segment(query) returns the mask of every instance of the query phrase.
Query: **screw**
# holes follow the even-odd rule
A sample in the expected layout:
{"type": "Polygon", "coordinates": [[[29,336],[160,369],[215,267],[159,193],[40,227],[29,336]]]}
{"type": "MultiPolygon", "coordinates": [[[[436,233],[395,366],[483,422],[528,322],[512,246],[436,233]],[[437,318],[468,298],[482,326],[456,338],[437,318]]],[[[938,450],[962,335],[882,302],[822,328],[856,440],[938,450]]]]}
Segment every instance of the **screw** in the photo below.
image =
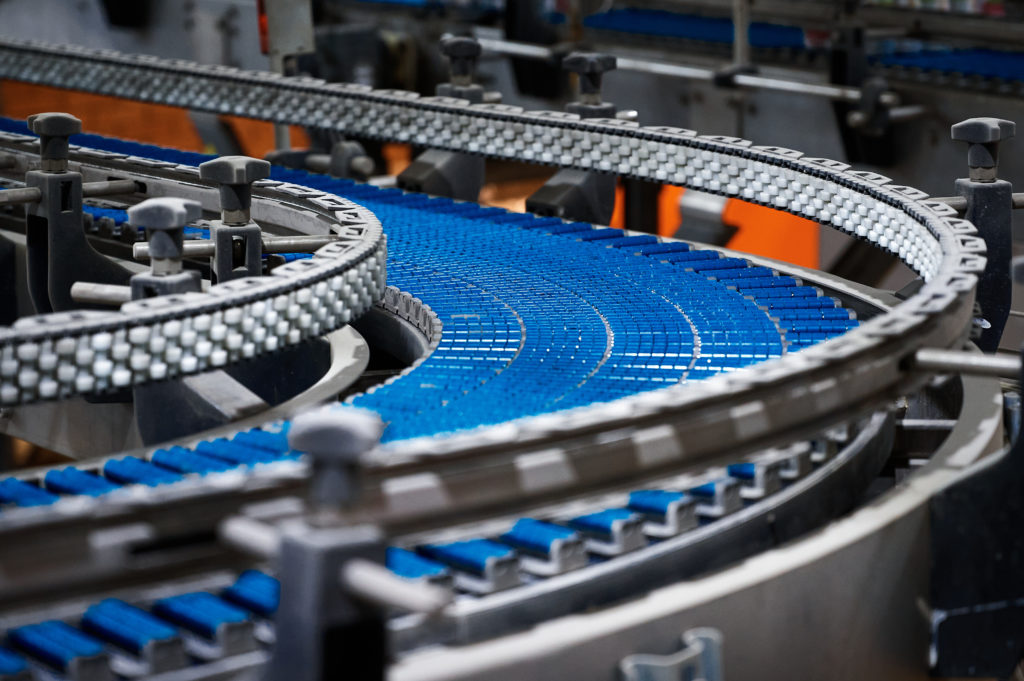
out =
{"type": "Polygon", "coordinates": [[[361,458],[378,444],[384,426],[376,413],[356,408],[335,408],[301,414],[293,419],[288,434],[289,445],[292,449],[308,453],[311,461],[310,500],[313,510],[329,518],[341,510],[353,506],[358,493],[361,475],[361,458]]]}
{"type": "Polygon", "coordinates": [[[447,36],[440,40],[440,50],[450,61],[450,81],[453,85],[462,86],[468,86],[472,84],[472,77],[478,60],[482,52],[482,48],[477,40],[471,37],[447,36]]]}
{"type": "Polygon", "coordinates": [[[169,197],[148,199],[130,207],[127,211],[130,225],[145,227],[151,261],[151,273],[155,276],[165,276],[180,273],[182,269],[184,225],[201,217],[202,211],[200,203],[193,200],[169,197]]]}
{"type": "Polygon", "coordinates": [[[1015,133],[1015,123],[1008,120],[986,117],[978,117],[965,120],[950,127],[952,140],[968,142],[968,163],[970,180],[977,182],[992,182],[996,180],[998,168],[998,149],[1000,141],[1013,137],[1015,133]]]}
{"type": "Polygon", "coordinates": [[[562,60],[562,67],[578,74],[579,80],[580,102],[593,105],[602,104],[600,95],[602,78],[604,73],[615,69],[617,65],[616,57],[608,54],[581,52],[572,52],[562,60]]]}
{"type": "Polygon", "coordinates": [[[68,166],[68,138],[72,135],[80,133],[82,129],[81,121],[68,113],[51,112],[31,115],[27,119],[28,127],[40,137],[40,147],[41,171],[56,173],[67,171],[68,166]]]}
{"type": "Polygon", "coordinates": [[[227,225],[245,225],[251,221],[251,183],[269,177],[271,165],[268,161],[242,156],[225,156],[203,163],[199,166],[201,178],[219,183],[222,215],[222,221],[227,225]]]}

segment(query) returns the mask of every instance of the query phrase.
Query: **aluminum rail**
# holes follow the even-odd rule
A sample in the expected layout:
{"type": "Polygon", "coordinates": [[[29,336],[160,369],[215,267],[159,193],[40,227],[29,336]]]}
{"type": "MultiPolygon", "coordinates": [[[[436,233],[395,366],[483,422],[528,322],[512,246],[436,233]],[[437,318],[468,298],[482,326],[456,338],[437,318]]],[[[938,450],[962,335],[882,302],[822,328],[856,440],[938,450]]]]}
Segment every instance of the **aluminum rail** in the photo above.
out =
{"type": "MultiPolygon", "coordinates": [[[[900,258],[927,281],[915,295],[841,336],[794,354],[698,382],[675,386],[598,405],[528,418],[451,435],[390,443],[376,451],[370,463],[399,482],[381,489],[377,498],[393,524],[441,523],[518,500],[557,498],[575,490],[598,489],[792,440],[882,406],[923,384],[928,376],[906,370],[905,359],[922,347],[951,347],[962,343],[970,328],[977,278],[984,266],[984,244],[970,223],[957,218],[954,210],[919,191],[831,160],[805,157],[799,152],[723,136],[699,136],[692,131],[613,120],[584,120],[563,112],[526,112],[522,108],[384,90],[151,58],[32,43],[0,42],[0,76],[197,109],[336,130],[349,135],[431,146],[471,154],[608,173],[689,187],[780,209],[824,224],[870,242],[900,258]],[[486,459],[488,472],[502,472],[495,486],[480,484],[481,467],[463,464],[486,459]],[[518,472],[541,465],[549,471],[542,486],[518,472]],[[451,466],[444,476],[436,475],[441,461],[451,466]],[[418,503],[408,504],[410,487],[418,503]]],[[[183,182],[195,182],[194,170],[174,169],[183,182]]]]}

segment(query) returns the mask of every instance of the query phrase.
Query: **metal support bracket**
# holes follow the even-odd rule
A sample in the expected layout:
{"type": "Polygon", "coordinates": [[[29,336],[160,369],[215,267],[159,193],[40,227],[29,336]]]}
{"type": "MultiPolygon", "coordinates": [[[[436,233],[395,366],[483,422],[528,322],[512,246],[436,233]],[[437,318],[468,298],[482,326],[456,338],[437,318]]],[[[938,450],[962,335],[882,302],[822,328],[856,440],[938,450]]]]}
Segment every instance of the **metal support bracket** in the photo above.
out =
{"type": "Polygon", "coordinates": [[[40,190],[41,201],[26,205],[26,218],[29,292],[37,313],[72,310],[81,307],[71,297],[71,289],[76,280],[105,284],[127,285],[131,273],[94,250],[85,238],[82,214],[82,175],[75,172],[54,173],[30,170],[25,177],[25,185],[40,190]]]}
{"type": "Polygon", "coordinates": [[[956,180],[956,190],[958,195],[965,198],[967,203],[964,217],[976,226],[986,245],[986,267],[980,278],[976,300],[978,311],[976,324],[972,331],[972,339],[983,352],[996,352],[1011,308],[1012,285],[1010,261],[1012,257],[1012,213],[1013,209],[1012,184],[1003,180],[980,182],[965,178],[956,180]]]}
{"type": "Polygon", "coordinates": [[[228,225],[218,220],[211,224],[211,237],[215,245],[215,254],[211,259],[211,270],[216,282],[222,282],[241,277],[260,276],[262,272],[262,229],[254,222],[244,225],[228,225]],[[240,267],[236,267],[235,241],[241,241],[241,252],[240,267]]]}
{"type": "Polygon", "coordinates": [[[933,675],[944,677],[1009,677],[1024,655],[1024,534],[1020,531],[1024,513],[1024,440],[1018,437],[1010,447],[980,462],[961,479],[932,498],[930,505],[931,556],[930,579],[931,634],[931,666],[933,675]]]}
{"type": "Polygon", "coordinates": [[[666,655],[635,654],[625,657],[620,663],[620,670],[625,681],[723,681],[721,651],[724,637],[718,630],[711,628],[695,628],[685,632],[682,637],[683,649],[677,653],[666,655]]]}
{"type": "Polygon", "coordinates": [[[281,545],[278,576],[282,585],[281,604],[275,619],[276,641],[266,677],[269,681],[318,681],[343,678],[355,681],[384,681],[388,652],[384,610],[356,597],[339,583],[339,577],[345,564],[357,558],[383,564],[385,560],[385,540],[377,528],[369,525],[346,527],[316,527],[304,524],[286,530],[281,545]]]}

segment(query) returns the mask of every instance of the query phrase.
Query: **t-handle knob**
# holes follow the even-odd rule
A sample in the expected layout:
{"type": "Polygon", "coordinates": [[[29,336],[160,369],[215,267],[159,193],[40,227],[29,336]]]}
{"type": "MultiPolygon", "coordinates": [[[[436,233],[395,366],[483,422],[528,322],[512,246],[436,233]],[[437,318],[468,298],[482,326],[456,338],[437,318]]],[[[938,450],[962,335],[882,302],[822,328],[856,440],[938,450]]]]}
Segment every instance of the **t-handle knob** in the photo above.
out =
{"type": "Polygon", "coordinates": [[[151,273],[155,276],[164,276],[179,273],[182,269],[184,225],[200,218],[202,214],[201,204],[193,200],[172,197],[151,198],[128,208],[129,224],[144,227],[146,231],[151,262],[151,273]]]}
{"type": "Polygon", "coordinates": [[[251,219],[251,183],[269,177],[271,164],[264,160],[242,156],[224,156],[199,165],[201,178],[219,183],[222,215],[222,220],[226,225],[247,225],[251,219]]]}
{"type": "Polygon", "coordinates": [[[45,172],[63,172],[67,170],[68,164],[68,138],[72,135],[80,133],[82,129],[81,120],[69,114],[57,112],[48,112],[29,116],[27,120],[28,127],[40,137],[40,147],[41,169],[45,172]]]}
{"type": "Polygon", "coordinates": [[[970,179],[979,182],[992,182],[996,180],[998,168],[998,148],[1001,141],[1013,137],[1015,133],[1015,123],[1009,120],[987,117],[979,117],[965,120],[951,126],[951,138],[956,141],[968,142],[968,162],[970,179]]]}

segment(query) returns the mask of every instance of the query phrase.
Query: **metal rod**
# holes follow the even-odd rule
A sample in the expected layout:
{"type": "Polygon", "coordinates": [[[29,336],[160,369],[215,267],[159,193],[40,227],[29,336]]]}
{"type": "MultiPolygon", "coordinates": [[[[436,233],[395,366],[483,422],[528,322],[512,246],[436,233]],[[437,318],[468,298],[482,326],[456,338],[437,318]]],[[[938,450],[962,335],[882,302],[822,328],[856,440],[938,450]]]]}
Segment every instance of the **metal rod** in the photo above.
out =
{"type": "Polygon", "coordinates": [[[495,53],[510,56],[529,58],[540,60],[544,60],[551,59],[554,54],[553,50],[544,46],[497,39],[480,38],[478,41],[483,49],[495,53]]]}
{"type": "Polygon", "coordinates": [[[241,551],[266,559],[274,559],[279,555],[282,541],[280,532],[276,528],[252,518],[241,516],[233,516],[222,522],[218,528],[218,536],[227,544],[241,551]]]}
{"type": "Polygon", "coordinates": [[[732,5],[733,33],[733,65],[742,67],[750,64],[750,49],[749,36],[750,14],[750,0],[733,0],[732,5]]]}
{"type": "MultiPolygon", "coordinates": [[[[841,101],[858,102],[862,96],[858,88],[812,83],[748,74],[737,74],[732,81],[737,85],[743,87],[806,95],[841,101]]],[[[617,70],[661,75],[685,79],[709,82],[714,79],[716,72],[712,69],[624,57],[617,58],[617,70]]],[[[480,43],[485,50],[499,54],[543,60],[551,60],[556,52],[548,47],[495,39],[479,39],[480,43]]]]}
{"type": "Polygon", "coordinates": [[[29,203],[36,203],[42,200],[42,195],[39,189],[34,187],[25,187],[4,190],[0,190],[0,205],[7,205],[29,203]]]}
{"type": "Polygon", "coordinates": [[[439,615],[452,600],[452,593],[435,585],[417,583],[398,577],[382,565],[360,558],[352,558],[342,566],[339,577],[346,590],[361,599],[382,607],[391,608],[433,616],[439,615]]]}
{"type": "Polygon", "coordinates": [[[628,58],[617,58],[617,69],[622,70],[675,77],[691,80],[697,80],[709,82],[714,79],[714,71],[708,69],[668,63],[647,61],[628,58]]]}
{"type": "MultiPolygon", "coordinates": [[[[337,235],[313,235],[311,236],[267,237],[262,238],[262,249],[264,253],[278,253],[313,252],[326,245],[339,240],[337,235]]],[[[215,253],[215,246],[213,240],[205,240],[184,241],[182,257],[212,257],[215,253]]],[[[133,244],[133,258],[139,260],[149,260],[149,245],[145,242],[133,244]]]]}
{"type": "Polygon", "coordinates": [[[16,164],[16,159],[13,154],[5,153],[0,153],[0,168],[5,168],[3,169],[14,167],[16,164]]]}
{"type": "Polygon", "coordinates": [[[129,194],[137,192],[139,188],[136,182],[132,180],[109,180],[83,183],[82,188],[83,197],[90,197],[121,194],[129,194]]]}
{"type": "MultiPolygon", "coordinates": [[[[965,213],[967,210],[967,202],[966,197],[958,196],[952,197],[933,197],[932,200],[943,202],[951,207],[959,213],[965,213]]],[[[1024,209],[1024,193],[1014,193],[1012,196],[1012,206],[1014,210],[1024,209]]]]}
{"type": "Polygon", "coordinates": [[[104,284],[88,282],[75,282],[72,286],[70,292],[72,299],[76,302],[84,304],[96,305],[119,306],[132,300],[131,288],[127,286],[104,284]]]}
{"type": "Polygon", "coordinates": [[[733,80],[739,86],[820,97],[828,99],[852,102],[859,102],[861,97],[860,90],[856,88],[831,85],[810,83],[748,74],[737,74],[733,80]]]}
{"type": "Polygon", "coordinates": [[[1017,356],[990,355],[963,351],[932,349],[925,348],[917,351],[911,361],[911,369],[924,372],[960,373],[1018,379],[1021,374],[1021,357],[1017,356]]]}

